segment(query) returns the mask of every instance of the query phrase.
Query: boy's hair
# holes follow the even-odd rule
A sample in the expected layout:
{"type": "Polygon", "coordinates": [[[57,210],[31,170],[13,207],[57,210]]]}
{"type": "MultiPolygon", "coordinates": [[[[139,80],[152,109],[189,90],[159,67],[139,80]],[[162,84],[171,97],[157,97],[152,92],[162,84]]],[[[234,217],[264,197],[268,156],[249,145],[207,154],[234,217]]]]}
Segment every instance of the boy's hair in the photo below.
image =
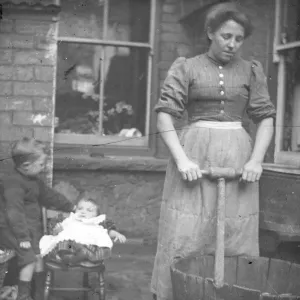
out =
{"type": "Polygon", "coordinates": [[[98,202],[87,194],[88,193],[82,193],[82,195],[81,193],[77,199],[76,204],[77,205],[82,201],[89,202],[93,204],[97,207],[97,214],[99,215],[101,212],[100,206],[98,202]]]}
{"type": "Polygon", "coordinates": [[[24,137],[24,138],[16,142],[12,145],[11,152],[11,156],[14,163],[16,167],[20,167],[22,164],[27,163],[32,163],[36,161],[42,154],[45,154],[45,145],[40,141],[36,140],[33,138],[24,137]]]}

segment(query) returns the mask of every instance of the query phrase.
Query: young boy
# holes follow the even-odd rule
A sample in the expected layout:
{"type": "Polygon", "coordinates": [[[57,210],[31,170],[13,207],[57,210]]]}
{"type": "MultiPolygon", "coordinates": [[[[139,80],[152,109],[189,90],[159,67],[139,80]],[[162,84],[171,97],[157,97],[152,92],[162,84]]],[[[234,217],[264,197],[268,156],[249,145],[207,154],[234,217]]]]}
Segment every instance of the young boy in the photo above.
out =
{"type": "Polygon", "coordinates": [[[48,208],[68,212],[74,211],[75,206],[62,195],[47,186],[38,176],[44,171],[47,156],[44,150],[45,146],[42,143],[31,138],[25,138],[15,143],[12,148],[11,154],[15,167],[11,175],[7,175],[1,179],[0,184],[0,248],[14,249],[18,260],[19,270],[18,294],[17,300],[32,300],[31,295],[31,282],[34,278],[35,289],[34,300],[43,300],[43,295],[44,283],[43,262],[39,250],[39,242],[43,234],[42,215],[41,206],[48,208]]]}

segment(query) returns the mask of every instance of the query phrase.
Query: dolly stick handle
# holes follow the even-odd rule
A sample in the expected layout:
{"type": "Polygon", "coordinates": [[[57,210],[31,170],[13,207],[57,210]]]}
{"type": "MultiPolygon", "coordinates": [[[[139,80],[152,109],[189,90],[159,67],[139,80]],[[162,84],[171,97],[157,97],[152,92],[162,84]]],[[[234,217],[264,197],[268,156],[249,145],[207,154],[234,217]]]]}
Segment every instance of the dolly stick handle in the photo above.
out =
{"type": "Polygon", "coordinates": [[[215,253],[214,276],[214,283],[217,288],[222,288],[224,284],[225,249],[225,244],[224,240],[225,234],[225,210],[226,188],[226,179],[237,179],[242,176],[243,170],[236,170],[232,168],[212,167],[205,170],[201,170],[202,174],[213,180],[217,180],[218,190],[217,204],[216,219],[216,244],[215,253]]]}
{"type": "Polygon", "coordinates": [[[216,167],[212,167],[204,170],[200,170],[203,175],[215,180],[220,178],[229,179],[237,179],[242,175],[243,171],[241,170],[236,170],[233,168],[226,168],[216,167]]]}

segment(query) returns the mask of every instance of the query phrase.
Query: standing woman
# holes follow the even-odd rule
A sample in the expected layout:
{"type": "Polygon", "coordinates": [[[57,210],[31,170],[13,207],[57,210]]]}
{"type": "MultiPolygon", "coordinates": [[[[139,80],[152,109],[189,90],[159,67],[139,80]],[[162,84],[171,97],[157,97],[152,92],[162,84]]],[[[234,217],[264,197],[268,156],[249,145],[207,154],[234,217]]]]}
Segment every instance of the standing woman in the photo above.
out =
{"type": "Polygon", "coordinates": [[[244,41],[252,33],[252,26],[246,15],[240,12],[233,5],[219,4],[208,13],[206,21],[206,31],[210,44],[208,52],[189,59],[180,57],[172,65],[163,86],[160,98],[155,108],[158,115],[157,127],[171,154],[166,174],[160,215],[157,252],[152,277],[151,288],[156,300],[173,300],[170,274],[170,265],[175,257],[185,257],[192,253],[214,254],[215,246],[215,227],[217,188],[217,183],[202,176],[201,170],[210,167],[229,167],[243,170],[242,181],[236,180],[227,182],[226,199],[225,243],[225,255],[230,256],[244,255],[259,256],[258,232],[259,220],[259,195],[258,184],[262,171],[262,163],[273,134],[273,124],[275,116],[275,109],[269,97],[266,79],[261,64],[256,61],[247,61],[240,58],[238,52],[244,41]],[[251,139],[241,124],[245,111],[257,126],[256,139],[253,148],[251,139]],[[187,108],[189,125],[181,130],[179,139],[174,128],[173,118],[181,117],[187,108]]]}

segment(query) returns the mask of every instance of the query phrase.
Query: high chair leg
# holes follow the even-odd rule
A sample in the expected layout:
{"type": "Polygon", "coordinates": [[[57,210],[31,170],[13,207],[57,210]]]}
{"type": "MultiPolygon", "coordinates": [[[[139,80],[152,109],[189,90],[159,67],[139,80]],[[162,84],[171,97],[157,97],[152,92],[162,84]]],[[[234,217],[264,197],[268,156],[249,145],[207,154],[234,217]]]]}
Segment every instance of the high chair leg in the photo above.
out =
{"type": "Polygon", "coordinates": [[[52,279],[53,275],[51,271],[47,271],[46,276],[45,284],[44,295],[44,300],[48,300],[49,299],[51,284],[52,286],[52,279]]]}
{"type": "MultiPolygon", "coordinates": [[[[83,275],[83,287],[87,287],[88,289],[89,285],[89,277],[88,273],[84,272],[83,275]]],[[[84,300],[88,300],[88,292],[84,292],[84,300]]]]}
{"type": "Polygon", "coordinates": [[[99,287],[99,300],[105,300],[106,296],[105,284],[104,275],[105,268],[100,272],[98,273],[99,287]]]}

